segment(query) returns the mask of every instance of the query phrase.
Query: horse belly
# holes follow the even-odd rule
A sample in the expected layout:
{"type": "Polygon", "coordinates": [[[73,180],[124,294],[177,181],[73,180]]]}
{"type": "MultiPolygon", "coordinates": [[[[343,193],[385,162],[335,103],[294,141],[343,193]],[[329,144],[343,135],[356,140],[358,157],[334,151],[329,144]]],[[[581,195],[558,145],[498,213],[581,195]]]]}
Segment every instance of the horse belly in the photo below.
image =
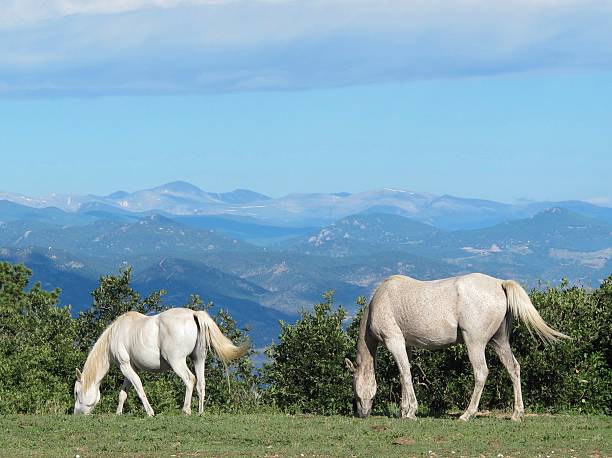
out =
{"type": "Polygon", "coordinates": [[[411,347],[429,349],[433,349],[444,348],[459,342],[458,329],[455,332],[443,334],[429,335],[415,335],[413,334],[405,335],[406,345],[411,347]]]}
{"type": "Polygon", "coordinates": [[[136,338],[132,340],[130,355],[131,364],[136,368],[144,370],[156,371],[161,370],[167,370],[169,366],[162,358],[159,346],[159,334],[157,325],[151,322],[146,324],[137,334],[136,338]]]}
{"type": "Polygon", "coordinates": [[[453,320],[437,319],[439,320],[428,320],[416,322],[406,323],[401,327],[406,341],[406,345],[418,348],[432,349],[443,348],[456,343],[460,340],[460,331],[457,323],[453,320]]]}
{"type": "Polygon", "coordinates": [[[161,357],[161,353],[158,351],[147,350],[136,353],[132,353],[131,362],[133,366],[137,369],[145,370],[150,371],[159,371],[168,370],[169,366],[165,360],[161,357]]]}

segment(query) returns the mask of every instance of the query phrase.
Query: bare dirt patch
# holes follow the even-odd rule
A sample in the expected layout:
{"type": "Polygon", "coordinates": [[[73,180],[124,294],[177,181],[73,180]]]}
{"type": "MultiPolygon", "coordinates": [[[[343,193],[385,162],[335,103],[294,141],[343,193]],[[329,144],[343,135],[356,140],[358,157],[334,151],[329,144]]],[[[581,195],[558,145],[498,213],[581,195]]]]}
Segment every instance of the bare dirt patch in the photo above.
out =
{"type": "Polygon", "coordinates": [[[398,437],[393,440],[392,443],[396,445],[409,446],[415,445],[416,442],[412,439],[408,437],[398,437]]]}

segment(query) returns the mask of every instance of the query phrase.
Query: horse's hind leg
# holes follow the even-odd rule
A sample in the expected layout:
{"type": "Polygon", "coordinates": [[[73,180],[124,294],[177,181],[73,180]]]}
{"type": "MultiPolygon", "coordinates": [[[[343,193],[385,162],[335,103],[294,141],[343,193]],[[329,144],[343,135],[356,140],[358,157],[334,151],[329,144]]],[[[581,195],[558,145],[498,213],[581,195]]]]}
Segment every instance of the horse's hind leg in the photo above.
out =
{"type": "Polygon", "coordinates": [[[475,384],[473,393],[468,407],[465,412],[461,415],[460,420],[467,421],[477,412],[481,396],[488,374],[488,369],[485,357],[485,349],[486,343],[484,344],[478,341],[473,341],[467,332],[463,332],[463,337],[468,351],[468,355],[474,371],[475,384]]]}
{"type": "Polygon", "coordinates": [[[174,371],[182,380],[186,387],[184,403],[182,410],[186,415],[191,415],[191,405],[193,389],[196,383],[196,378],[189,369],[185,357],[168,360],[168,362],[174,371]]]}
{"type": "Polygon", "coordinates": [[[493,346],[498,356],[505,367],[510,377],[513,384],[514,398],[514,406],[512,418],[513,421],[519,421],[524,413],[524,407],[522,397],[520,375],[520,366],[513,354],[510,346],[509,337],[509,330],[503,323],[502,326],[496,335],[492,339],[493,346]]]}
{"type": "Polygon", "coordinates": [[[117,408],[116,413],[117,415],[121,415],[123,413],[123,409],[124,403],[128,396],[128,392],[132,385],[128,378],[125,378],[119,395],[119,399],[117,408]]]}
{"type": "Polygon", "coordinates": [[[402,388],[402,397],[400,409],[400,414],[402,418],[416,419],[417,401],[412,382],[411,371],[405,340],[403,336],[399,335],[385,339],[384,343],[393,356],[398,366],[400,373],[402,388]]]}
{"type": "Polygon", "coordinates": [[[196,384],[198,395],[199,404],[198,405],[198,413],[202,414],[204,410],[205,390],[205,370],[206,354],[195,357],[192,354],[192,359],[194,363],[194,367],[197,381],[196,384]]]}
{"type": "Polygon", "coordinates": [[[131,383],[134,387],[146,411],[149,416],[154,416],[154,411],[149,403],[143,388],[142,383],[138,375],[131,366],[129,362],[125,362],[120,364],[120,369],[123,374],[131,383]]]}

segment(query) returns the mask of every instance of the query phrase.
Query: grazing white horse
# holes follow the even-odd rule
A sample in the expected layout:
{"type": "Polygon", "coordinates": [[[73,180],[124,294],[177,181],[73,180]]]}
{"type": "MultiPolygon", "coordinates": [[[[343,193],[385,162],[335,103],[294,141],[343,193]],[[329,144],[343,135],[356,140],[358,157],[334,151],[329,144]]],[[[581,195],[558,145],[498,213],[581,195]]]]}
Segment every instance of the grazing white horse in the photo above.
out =
{"type": "Polygon", "coordinates": [[[433,281],[420,281],[404,276],[392,276],[383,281],[376,290],[361,319],[355,364],[346,358],[347,367],[353,372],[353,388],[355,396],[355,414],[363,418],[369,415],[377,387],[374,373],[376,352],[379,344],[384,343],[393,356],[399,368],[402,388],[401,417],[416,419],[417,401],[411,379],[410,351],[406,347],[438,349],[457,343],[465,342],[475,378],[475,386],[468,408],[459,419],[467,420],[477,412],[481,395],[488,373],[484,347],[490,342],[509,374],[513,384],[514,394],[514,407],[512,420],[519,421],[524,412],[520,380],[520,367],[511,350],[510,343],[513,316],[518,317],[545,342],[553,343],[567,336],[550,328],[538,313],[524,289],[516,282],[476,273],[433,281]]]}
{"type": "Polygon", "coordinates": [[[117,414],[121,414],[130,386],[134,387],[148,415],[153,416],[154,412],[149,403],[136,369],[157,371],[171,369],[179,375],[186,387],[183,413],[191,415],[191,402],[194,384],[197,388],[199,399],[199,414],[203,412],[204,406],[205,384],[204,372],[206,355],[209,348],[213,349],[224,364],[241,357],[248,351],[249,342],[236,346],[225,336],[207,312],[174,307],[154,316],[148,316],[135,312],[128,312],[120,316],[106,328],[89,353],[82,372],[76,370],[77,379],[74,388],[75,402],[74,413],[89,414],[100,400],[100,384],[113,362],[117,365],[125,377],[119,396],[117,414]],[[196,376],[189,370],[186,360],[187,355],[192,357],[196,376]]]}

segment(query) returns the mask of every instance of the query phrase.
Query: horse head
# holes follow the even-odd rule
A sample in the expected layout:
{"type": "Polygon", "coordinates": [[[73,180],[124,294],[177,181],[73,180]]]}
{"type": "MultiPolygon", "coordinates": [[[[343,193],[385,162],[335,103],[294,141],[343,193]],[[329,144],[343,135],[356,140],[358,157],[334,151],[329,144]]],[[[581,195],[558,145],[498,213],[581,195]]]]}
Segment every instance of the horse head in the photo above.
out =
{"type": "Polygon", "coordinates": [[[363,364],[355,364],[347,358],[345,361],[347,367],[353,375],[353,386],[354,398],[353,405],[354,415],[360,418],[367,418],[371,412],[373,399],[376,393],[377,386],[374,374],[373,368],[368,368],[363,364]]]}
{"type": "Polygon", "coordinates": [[[74,414],[90,414],[99,401],[100,399],[100,394],[99,385],[95,384],[89,384],[87,387],[83,382],[83,378],[80,370],[77,367],[76,372],[76,379],[74,389],[75,402],[74,409],[74,414]]]}

